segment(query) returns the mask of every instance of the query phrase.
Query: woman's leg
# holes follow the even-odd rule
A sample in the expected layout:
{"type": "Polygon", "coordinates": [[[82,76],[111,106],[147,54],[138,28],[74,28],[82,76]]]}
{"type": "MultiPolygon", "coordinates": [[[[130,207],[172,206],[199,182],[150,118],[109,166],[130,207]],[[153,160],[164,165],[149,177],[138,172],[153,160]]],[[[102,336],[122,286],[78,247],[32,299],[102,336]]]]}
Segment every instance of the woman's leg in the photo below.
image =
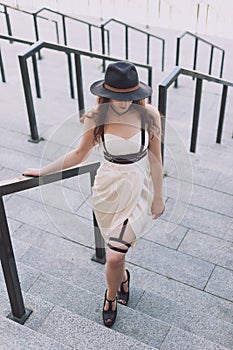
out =
{"type": "MultiPolygon", "coordinates": [[[[111,300],[115,299],[118,290],[121,283],[122,282],[127,280],[127,274],[125,270],[125,255],[128,251],[128,247],[120,241],[116,242],[117,241],[111,241],[111,245],[112,249],[108,247],[106,249],[106,278],[108,287],[107,296],[108,299],[111,300]],[[113,250],[115,248],[120,249],[121,252],[113,250]]],[[[130,245],[135,238],[135,236],[130,226],[128,224],[124,230],[124,235],[120,239],[126,242],[130,245]]],[[[111,236],[111,238],[118,238],[120,233],[122,230],[122,225],[115,230],[111,236]]],[[[110,303],[106,302],[103,310],[108,310],[109,304],[110,303]]],[[[128,290],[128,285],[129,284],[125,283],[124,288],[125,292],[129,291],[128,290]]],[[[116,304],[116,300],[113,305],[113,310],[115,310],[116,304]]]]}
{"type": "MultiPolygon", "coordinates": [[[[125,254],[123,253],[117,252],[107,247],[106,252],[106,278],[108,287],[107,298],[111,300],[115,299],[119,286],[122,281],[124,277],[125,271],[125,254]]],[[[106,302],[105,306],[105,310],[109,309],[108,308],[108,302],[106,302]]],[[[114,305],[114,310],[115,308],[115,303],[114,305]]]]}

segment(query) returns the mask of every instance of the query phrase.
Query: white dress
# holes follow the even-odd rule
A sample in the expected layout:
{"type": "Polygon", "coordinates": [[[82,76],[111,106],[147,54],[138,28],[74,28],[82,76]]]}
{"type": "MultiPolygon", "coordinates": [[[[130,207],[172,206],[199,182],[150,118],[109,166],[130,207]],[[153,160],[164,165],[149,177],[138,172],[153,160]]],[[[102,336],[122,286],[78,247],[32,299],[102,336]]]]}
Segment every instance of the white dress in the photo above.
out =
{"type": "MultiPolygon", "coordinates": [[[[128,164],[120,164],[112,163],[106,160],[102,163],[97,172],[93,188],[92,205],[102,235],[107,243],[112,234],[113,230],[122,226],[123,222],[128,218],[128,223],[132,228],[134,235],[134,239],[130,242],[133,247],[136,243],[137,239],[143,235],[153,224],[151,212],[151,206],[153,198],[153,189],[148,158],[148,154],[140,160],[134,163],[128,164]]],[[[141,131],[129,139],[125,139],[119,136],[111,134],[104,134],[107,151],[113,155],[119,155],[139,152],[141,145],[141,131]]],[[[148,133],[145,131],[145,148],[148,148],[149,138],[148,133]]]]}

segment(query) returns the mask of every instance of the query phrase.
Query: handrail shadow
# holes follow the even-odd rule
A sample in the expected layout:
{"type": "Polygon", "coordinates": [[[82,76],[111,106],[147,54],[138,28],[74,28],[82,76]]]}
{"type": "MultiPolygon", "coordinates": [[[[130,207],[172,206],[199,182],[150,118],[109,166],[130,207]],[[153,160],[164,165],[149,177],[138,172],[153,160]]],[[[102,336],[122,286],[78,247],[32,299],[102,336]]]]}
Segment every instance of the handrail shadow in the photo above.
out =
{"type": "MultiPolygon", "coordinates": [[[[32,310],[25,307],[18,275],[17,268],[8,225],[6,213],[5,211],[3,197],[10,194],[45,185],[58,181],[89,173],[90,177],[91,186],[93,186],[96,172],[101,163],[97,162],[77,166],[40,177],[20,177],[8,180],[0,181],[0,258],[2,267],[9,299],[11,307],[11,311],[8,318],[23,325],[32,312],[32,310]]],[[[94,213],[93,214],[93,220],[95,244],[95,254],[91,259],[95,261],[104,264],[105,262],[105,250],[104,241],[101,235],[94,213]]]]}

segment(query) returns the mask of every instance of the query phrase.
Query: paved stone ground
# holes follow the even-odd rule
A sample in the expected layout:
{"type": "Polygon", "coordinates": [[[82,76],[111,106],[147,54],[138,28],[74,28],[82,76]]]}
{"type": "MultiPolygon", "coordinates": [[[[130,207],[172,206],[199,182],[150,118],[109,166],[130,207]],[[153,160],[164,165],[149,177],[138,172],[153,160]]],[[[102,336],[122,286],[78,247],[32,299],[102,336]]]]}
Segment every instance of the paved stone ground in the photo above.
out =
{"type": "MultiPolygon", "coordinates": [[[[127,255],[127,265],[132,274],[131,297],[128,309],[120,306],[118,320],[111,331],[102,325],[101,312],[105,287],[104,266],[90,260],[95,250],[90,208],[87,201],[90,194],[89,176],[82,176],[51,185],[10,195],[4,198],[22,288],[26,306],[33,309],[33,313],[23,327],[5,318],[10,309],[2,272],[0,276],[0,349],[113,349],[212,350],[233,349],[233,211],[232,112],[233,108],[232,91],[229,90],[222,145],[215,144],[221,87],[208,83],[204,84],[197,152],[193,155],[189,151],[190,133],[194,91],[194,82],[189,78],[181,77],[179,89],[169,88],[164,170],[164,194],[166,201],[166,213],[127,255]]],[[[39,131],[44,140],[38,144],[29,143],[29,130],[17,56],[26,46],[0,41],[6,70],[7,84],[0,83],[0,179],[4,180],[20,176],[27,167],[37,167],[56,158],[78,144],[81,128],[77,115],[77,100],[70,99],[65,55],[48,51],[42,52],[43,59],[38,62],[42,88],[42,100],[34,98],[39,131]]],[[[150,28],[157,34],[166,38],[166,70],[163,74],[156,66],[153,71],[154,93],[153,99],[156,105],[158,83],[173,68],[176,32],[150,28]]],[[[101,62],[93,59],[83,59],[84,72],[85,102],[88,109],[96,100],[87,92],[90,82],[101,77],[101,62]]],[[[231,64],[232,41],[209,38],[227,49],[224,79],[232,80],[233,72],[231,64]]],[[[183,45],[183,65],[189,67],[192,46],[187,40],[183,45]]],[[[205,71],[207,50],[201,48],[199,69],[205,71]]],[[[28,23],[21,22],[19,36],[29,37],[28,23]]],[[[95,149],[88,161],[100,159],[99,150],[95,149]]],[[[116,55],[121,56],[121,46],[113,45],[116,55]]],[[[134,40],[140,48],[144,45],[139,37],[134,40]]],[[[143,53],[142,48],[135,58],[140,61],[143,53]]],[[[79,46],[85,48],[85,36],[79,46]]],[[[216,73],[218,68],[217,63],[213,66],[216,73]]],[[[144,73],[140,70],[140,77],[144,79],[144,73]]],[[[15,29],[19,20],[17,16],[15,29]]]]}

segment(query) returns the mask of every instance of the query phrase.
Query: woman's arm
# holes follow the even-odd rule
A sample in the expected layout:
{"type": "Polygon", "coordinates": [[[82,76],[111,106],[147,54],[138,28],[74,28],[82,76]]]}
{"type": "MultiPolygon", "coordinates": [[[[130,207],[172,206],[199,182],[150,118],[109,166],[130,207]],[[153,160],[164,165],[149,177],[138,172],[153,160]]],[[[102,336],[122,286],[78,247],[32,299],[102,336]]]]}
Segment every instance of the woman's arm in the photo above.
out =
{"type": "Polygon", "coordinates": [[[94,132],[95,123],[92,118],[85,118],[84,123],[84,129],[82,137],[79,145],[77,149],[71,151],[55,161],[44,167],[40,169],[35,169],[31,168],[26,170],[23,174],[25,176],[40,176],[59,171],[63,169],[67,169],[80,163],[87,157],[94,145],[94,135],[93,130],[94,132]]]}
{"type": "Polygon", "coordinates": [[[155,130],[153,137],[150,135],[149,150],[149,160],[152,180],[153,184],[154,192],[154,199],[153,199],[151,211],[155,219],[159,217],[163,213],[165,209],[164,200],[163,202],[162,186],[163,176],[162,167],[161,144],[161,124],[160,115],[158,111],[154,108],[150,107],[150,112],[155,119],[158,129],[157,133],[155,130]]]}

